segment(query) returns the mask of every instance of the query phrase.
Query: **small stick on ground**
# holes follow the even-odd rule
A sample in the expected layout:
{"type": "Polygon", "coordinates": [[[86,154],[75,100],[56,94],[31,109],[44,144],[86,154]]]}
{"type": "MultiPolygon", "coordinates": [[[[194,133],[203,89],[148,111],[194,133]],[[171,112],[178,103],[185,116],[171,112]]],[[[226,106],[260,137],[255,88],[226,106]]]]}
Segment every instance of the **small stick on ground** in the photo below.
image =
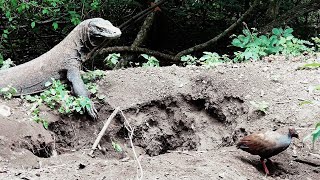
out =
{"type": "Polygon", "coordinates": [[[133,140],[134,130],[129,123],[129,122],[125,116],[122,110],[120,110],[121,114],[125,120],[125,123],[124,124],[129,133],[130,133],[129,138],[131,147],[136,161],[138,165],[138,167],[137,171],[140,170],[140,177],[137,178],[141,180],[143,179],[143,170],[141,164],[134,147],[133,140]]]}
{"type": "Polygon", "coordinates": [[[89,154],[88,155],[92,157],[93,157],[94,150],[98,147],[97,146],[99,143],[102,137],[105,133],[105,132],[107,129],[109,125],[112,120],[116,115],[120,109],[120,107],[116,107],[112,114],[109,117],[104,124],[103,128],[102,129],[98,135],[98,136],[95,141],[93,145],[89,154]]]}
{"type": "Polygon", "coordinates": [[[294,161],[305,164],[315,167],[320,167],[320,163],[306,159],[302,159],[296,158],[298,159],[294,159],[294,161]]]}

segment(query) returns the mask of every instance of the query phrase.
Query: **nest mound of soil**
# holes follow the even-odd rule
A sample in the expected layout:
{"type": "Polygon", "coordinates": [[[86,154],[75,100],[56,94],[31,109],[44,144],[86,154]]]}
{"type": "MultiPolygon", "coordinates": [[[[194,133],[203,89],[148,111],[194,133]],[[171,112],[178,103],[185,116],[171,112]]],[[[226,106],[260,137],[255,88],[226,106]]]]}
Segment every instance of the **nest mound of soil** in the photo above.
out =
{"type": "MultiPolygon", "coordinates": [[[[98,82],[99,92],[107,97],[103,102],[95,102],[99,112],[99,118],[96,122],[85,116],[63,117],[42,106],[43,116],[49,120],[49,131],[44,130],[40,125],[28,120],[26,103],[18,99],[6,101],[0,99],[0,103],[10,107],[13,114],[8,117],[3,117],[0,125],[1,131],[0,178],[51,179],[124,179],[136,177],[136,167],[128,140],[128,133],[122,116],[116,116],[100,144],[102,150],[95,153],[96,159],[86,156],[105,121],[116,107],[120,107],[134,129],[134,144],[142,164],[145,179],[260,179],[264,177],[263,171],[258,158],[236,149],[234,145],[240,137],[255,131],[285,128],[295,126],[302,137],[310,133],[319,116],[319,92],[314,87],[318,85],[319,70],[296,70],[303,62],[276,61],[271,63],[261,62],[219,66],[213,69],[207,69],[199,67],[188,67],[184,68],[175,66],[158,68],[138,68],[105,72],[107,76],[98,82]],[[268,110],[263,114],[249,102],[268,102],[268,110]],[[113,140],[123,147],[123,153],[114,152],[111,144],[113,140]],[[118,160],[125,156],[132,157],[124,162],[118,160]],[[312,102],[303,105],[304,100],[312,102]]],[[[320,171],[320,146],[316,143],[316,150],[310,152],[310,141],[303,147],[301,141],[295,140],[288,150],[273,158],[277,163],[270,167],[272,176],[266,178],[295,179],[303,178],[317,179],[320,171]]]]}

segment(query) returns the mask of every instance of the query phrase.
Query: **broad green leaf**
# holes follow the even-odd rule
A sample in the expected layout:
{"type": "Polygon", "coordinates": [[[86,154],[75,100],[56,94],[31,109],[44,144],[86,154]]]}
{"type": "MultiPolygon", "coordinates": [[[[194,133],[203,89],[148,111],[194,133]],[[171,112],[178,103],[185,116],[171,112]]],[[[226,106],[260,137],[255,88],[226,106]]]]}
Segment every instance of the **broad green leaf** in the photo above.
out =
{"type": "Polygon", "coordinates": [[[273,34],[278,36],[282,34],[281,33],[280,29],[276,28],[273,28],[272,31],[273,34]]]}

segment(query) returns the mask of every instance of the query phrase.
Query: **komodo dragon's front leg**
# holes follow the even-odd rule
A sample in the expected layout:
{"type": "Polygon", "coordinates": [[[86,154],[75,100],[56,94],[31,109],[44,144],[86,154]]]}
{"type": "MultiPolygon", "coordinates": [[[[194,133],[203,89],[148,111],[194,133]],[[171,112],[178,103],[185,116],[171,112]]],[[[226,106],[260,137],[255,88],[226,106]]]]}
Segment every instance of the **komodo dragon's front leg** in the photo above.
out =
{"type": "MultiPolygon", "coordinates": [[[[78,67],[69,67],[67,70],[67,78],[72,84],[73,89],[74,93],[78,96],[81,96],[89,98],[89,94],[82,79],[81,78],[80,71],[78,67]]],[[[97,110],[95,109],[93,101],[90,100],[90,107],[86,107],[86,109],[88,113],[92,118],[97,119],[97,110]]]]}

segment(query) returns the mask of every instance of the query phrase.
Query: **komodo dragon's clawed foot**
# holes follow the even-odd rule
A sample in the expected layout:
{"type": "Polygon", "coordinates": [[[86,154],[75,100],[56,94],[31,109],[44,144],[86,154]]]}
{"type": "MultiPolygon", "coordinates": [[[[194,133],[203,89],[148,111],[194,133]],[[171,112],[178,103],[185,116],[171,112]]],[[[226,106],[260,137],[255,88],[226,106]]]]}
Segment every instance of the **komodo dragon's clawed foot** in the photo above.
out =
{"type": "Polygon", "coordinates": [[[89,115],[95,120],[98,118],[98,114],[96,108],[95,109],[94,104],[95,103],[91,102],[90,106],[87,106],[86,109],[89,115]]]}

